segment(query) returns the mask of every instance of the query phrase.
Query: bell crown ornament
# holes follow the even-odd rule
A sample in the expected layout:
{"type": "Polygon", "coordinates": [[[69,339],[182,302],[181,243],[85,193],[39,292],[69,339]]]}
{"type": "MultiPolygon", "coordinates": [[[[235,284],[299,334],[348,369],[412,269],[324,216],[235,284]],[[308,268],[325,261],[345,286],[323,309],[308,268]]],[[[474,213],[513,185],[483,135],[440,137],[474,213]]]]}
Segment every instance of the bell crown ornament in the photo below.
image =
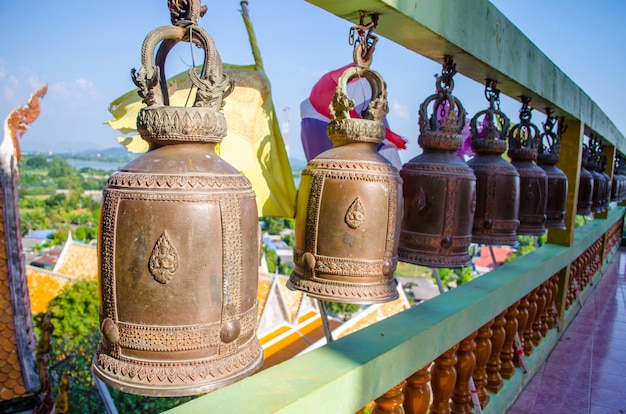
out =
{"type": "Polygon", "coordinates": [[[456,73],[456,66],[450,56],[445,56],[441,74],[436,79],[436,93],[427,97],[420,105],[419,114],[419,120],[420,134],[417,142],[422,148],[431,149],[457,150],[462,147],[463,139],[461,132],[465,125],[466,117],[466,112],[460,100],[453,95],[454,83],[453,77],[456,73]],[[429,109],[432,104],[432,110],[429,115],[429,109]]]}
{"type": "Polygon", "coordinates": [[[495,81],[489,79],[486,81],[485,96],[490,106],[486,109],[478,112],[470,119],[470,128],[472,139],[471,144],[472,150],[476,153],[485,153],[502,154],[506,150],[507,142],[507,135],[509,131],[510,121],[508,117],[499,109],[499,96],[500,92],[497,88],[495,81]]]}
{"type": "Polygon", "coordinates": [[[197,23],[201,10],[199,0],[169,2],[181,6],[171,26],[160,27],[149,33],[142,46],[142,68],[131,73],[146,106],[139,111],[137,122],[138,130],[151,149],[111,176],[103,193],[99,237],[100,324],[102,339],[92,363],[93,372],[108,385],[129,393],[156,396],[178,396],[205,393],[229,384],[251,374],[262,365],[263,352],[256,335],[257,318],[258,256],[250,252],[258,251],[260,243],[255,195],[248,179],[216,154],[215,145],[226,135],[226,121],[220,110],[233,85],[222,71],[222,64],[212,39],[197,23]],[[200,75],[192,68],[188,74],[198,90],[192,107],[169,106],[164,70],[167,53],[180,41],[199,45],[206,53],[200,75]]]}
{"type": "Polygon", "coordinates": [[[522,106],[519,112],[519,116],[520,122],[511,128],[509,132],[509,147],[508,154],[511,159],[526,160],[536,160],[540,143],[540,132],[537,126],[531,122],[531,114],[532,108],[529,106],[530,98],[526,97],[521,97],[522,102],[522,106]]]}
{"type": "MultiPolygon", "coordinates": [[[[552,115],[552,110],[547,107],[546,112],[547,116],[546,120],[543,124],[543,131],[540,135],[539,140],[539,147],[537,157],[538,163],[545,164],[549,164],[553,165],[559,162],[560,158],[561,141],[560,134],[558,134],[554,131],[558,118],[552,115]]],[[[558,125],[563,125],[562,120],[558,125]]]]}

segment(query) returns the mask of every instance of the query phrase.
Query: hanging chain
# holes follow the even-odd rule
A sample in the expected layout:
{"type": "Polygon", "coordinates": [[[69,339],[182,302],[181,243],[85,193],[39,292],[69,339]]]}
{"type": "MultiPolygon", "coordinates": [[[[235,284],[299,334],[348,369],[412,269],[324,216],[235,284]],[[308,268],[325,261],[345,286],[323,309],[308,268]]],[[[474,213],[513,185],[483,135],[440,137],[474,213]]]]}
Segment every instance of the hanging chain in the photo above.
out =
{"type": "Polygon", "coordinates": [[[500,110],[500,91],[497,87],[497,81],[490,79],[486,79],[485,91],[484,93],[486,98],[489,102],[491,107],[495,109],[500,110]]]}
{"type": "Polygon", "coordinates": [[[359,10],[360,20],[359,25],[351,27],[349,33],[349,45],[354,46],[355,51],[354,56],[355,64],[359,66],[369,67],[371,63],[373,53],[375,46],[378,41],[378,37],[373,33],[378,23],[378,14],[359,10]],[[371,20],[369,24],[364,24],[365,16],[370,16],[371,20]]]}
{"type": "Polygon", "coordinates": [[[547,116],[546,120],[543,124],[544,133],[550,135],[554,134],[553,130],[555,126],[558,117],[552,116],[553,112],[550,108],[546,108],[546,116],[547,116]]]}
{"type": "Polygon", "coordinates": [[[531,98],[530,97],[522,96],[521,98],[522,106],[520,109],[520,123],[526,125],[530,124],[531,114],[532,108],[528,105],[531,100],[531,98]]]}
{"type": "Polygon", "coordinates": [[[453,88],[454,84],[453,80],[453,76],[457,73],[456,69],[456,65],[453,60],[451,56],[445,54],[442,69],[442,73],[439,79],[442,86],[450,93],[453,88]]]}

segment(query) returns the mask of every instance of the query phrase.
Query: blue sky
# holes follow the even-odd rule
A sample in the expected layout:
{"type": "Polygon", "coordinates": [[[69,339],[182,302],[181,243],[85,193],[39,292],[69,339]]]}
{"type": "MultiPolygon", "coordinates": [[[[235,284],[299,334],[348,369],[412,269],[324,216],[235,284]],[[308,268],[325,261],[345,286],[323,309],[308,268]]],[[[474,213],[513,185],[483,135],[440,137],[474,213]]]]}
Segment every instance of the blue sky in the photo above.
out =
{"type": "MultiPolygon", "coordinates": [[[[130,68],[139,68],[141,44],[147,33],[155,27],[170,24],[165,0],[110,0],[97,2],[21,0],[18,7],[15,2],[0,1],[0,15],[5,16],[0,31],[0,116],[4,119],[12,109],[25,103],[32,92],[47,82],[50,90],[43,101],[41,117],[31,126],[22,141],[23,151],[79,151],[92,148],[102,149],[118,146],[115,138],[119,134],[103,123],[111,118],[107,108],[110,102],[134,87],[130,77],[130,68]]],[[[588,1],[584,0],[519,1],[515,0],[493,0],[494,4],[540,48],[604,110],[622,132],[626,134],[626,118],[623,114],[624,80],[626,29],[626,2],[619,0],[588,1]]],[[[273,96],[279,119],[283,121],[283,108],[289,107],[289,147],[291,156],[303,159],[299,133],[299,105],[308,95],[312,86],[322,74],[351,62],[352,50],[347,41],[351,24],[302,0],[249,0],[250,15],[254,24],[266,71],[272,83],[273,96]]],[[[440,72],[439,65],[382,38],[377,46],[372,67],[384,77],[388,85],[390,112],[388,119],[392,129],[408,140],[408,149],[400,154],[404,163],[419,152],[417,117],[418,105],[435,90],[433,74],[440,72]]],[[[214,39],[224,62],[242,64],[253,63],[245,29],[239,11],[239,0],[203,0],[210,10],[200,21],[214,39]]],[[[481,85],[457,74],[455,93],[471,115],[486,107],[481,85]]],[[[167,75],[174,75],[191,63],[189,48],[177,47],[168,57],[167,75]]],[[[503,97],[502,107],[513,121],[517,120],[519,103],[503,97]]],[[[538,114],[534,121],[539,127],[545,116],[538,114]]]]}

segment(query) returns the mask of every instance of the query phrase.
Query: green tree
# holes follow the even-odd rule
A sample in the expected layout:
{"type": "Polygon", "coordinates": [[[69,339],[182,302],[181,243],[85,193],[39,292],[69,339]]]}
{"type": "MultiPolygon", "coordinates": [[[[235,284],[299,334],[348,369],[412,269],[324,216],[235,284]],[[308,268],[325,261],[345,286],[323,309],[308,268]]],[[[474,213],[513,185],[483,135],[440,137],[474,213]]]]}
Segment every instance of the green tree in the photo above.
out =
{"type": "Polygon", "coordinates": [[[48,175],[53,178],[56,178],[68,176],[72,176],[77,174],[76,170],[71,166],[70,166],[68,162],[62,158],[58,157],[54,157],[50,162],[48,168],[48,175]]]}
{"type": "Polygon", "coordinates": [[[48,161],[46,156],[42,154],[38,154],[31,157],[28,157],[25,162],[25,166],[28,168],[33,169],[42,169],[47,167],[48,161]]]}
{"type": "MultiPolygon", "coordinates": [[[[65,369],[69,374],[71,383],[70,402],[73,413],[98,413],[106,412],[90,372],[91,361],[100,342],[98,307],[99,303],[97,281],[78,281],[65,287],[61,293],[49,303],[49,307],[52,317],[53,333],[52,331],[51,376],[55,393],[58,386],[58,382],[65,369]]],[[[192,397],[169,398],[147,397],[129,394],[110,388],[113,399],[119,412],[126,413],[162,412],[189,401],[192,397]]],[[[36,318],[40,323],[44,314],[39,314],[36,318]]]]}
{"type": "Polygon", "coordinates": [[[360,305],[356,304],[351,304],[332,302],[325,301],[324,304],[327,311],[332,314],[338,315],[349,316],[360,309],[360,305]]]}
{"type": "Polygon", "coordinates": [[[293,233],[287,233],[280,239],[285,242],[288,246],[293,248],[295,244],[295,237],[293,233]]]}
{"type": "Polygon", "coordinates": [[[45,205],[48,207],[54,208],[58,208],[62,206],[65,206],[68,201],[68,200],[67,196],[63,193],[59,193],[52,196],[45,200],[45,205]]]}
{"type": "Polygon", "coordinates": [[[269,273],[273,273],[276,272],[278,264],[278,257],[276,251],[270,248],[265,244],[263,244],[263,251],[266,261],[269,273]]]}
{"type": "Polygon", "coordinates": [[[264,223],[264,229],[271,235],[277,235],[281,233],[285,227],[285,222],[283,218],[264,216],[259,219],[264,223]]]}

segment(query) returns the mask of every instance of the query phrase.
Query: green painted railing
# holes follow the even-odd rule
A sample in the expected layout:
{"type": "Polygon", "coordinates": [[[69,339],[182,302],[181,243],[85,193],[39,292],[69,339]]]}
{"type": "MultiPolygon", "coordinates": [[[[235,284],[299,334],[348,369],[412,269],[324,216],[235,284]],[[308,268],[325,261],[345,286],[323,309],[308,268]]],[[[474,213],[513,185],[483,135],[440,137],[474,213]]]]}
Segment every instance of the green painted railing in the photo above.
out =
{"type": "MultiPolygon", "coordinates": [[[[168,412],[185,414],[210,412],[231,413],[354,413],[456,344],[556,273],[565,268],[598,240],[602,238],[613,225],[621,220],[625,211],[625,207],[616,207],[609,212],[607,219],[595,219],[577,230],[571,247],[548,244],[514,261],[507,263],[483,276],[417,306],[306,354],[296,357],[239,382],[192,401],[168,412]]],[[[500,392],[509,398],[492,399],[485,412],[493,412],[512,403],[521,383],[525,383],[541,364],[558,338],[558,334],[552,331],[529,360],[529,374],[517,373],[508,388],[500,392]]]]}

